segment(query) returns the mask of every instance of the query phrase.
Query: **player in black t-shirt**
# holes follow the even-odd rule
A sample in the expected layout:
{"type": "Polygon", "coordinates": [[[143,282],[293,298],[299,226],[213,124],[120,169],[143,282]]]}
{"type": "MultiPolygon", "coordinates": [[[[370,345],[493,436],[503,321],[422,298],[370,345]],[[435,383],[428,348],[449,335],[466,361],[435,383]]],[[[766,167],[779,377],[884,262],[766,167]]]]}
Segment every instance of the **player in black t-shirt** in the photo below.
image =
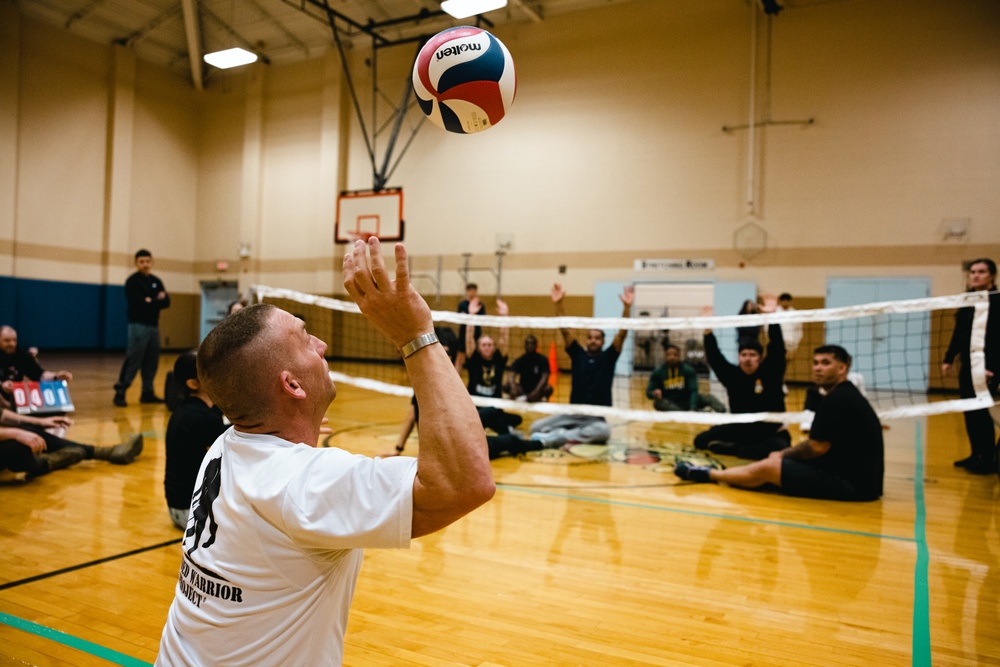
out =
{"type": "MultiPolygon", "coordinates": [[[[491,336],[484,334],[475,340],[473,327],[466,327],[466,350],[471,350],[465,361],[465,367],[468,372],[468,390],[471,395],[498,398],[502,397],[503,377],[507,361],[507,348],[509,337],[509,328],[501,328],[496,343],[491,336]]],[[[507,316],[509,311],[505,302],[497,298],[497,311],[500,316],[507,316]]],[[[474,296],[470,301],[470,312],[479,312],[479,299],[474,296]]]]}
{"type": "Polygon", "coordinates": [[[852,358],[843,347],[825,344],[814,351],[813,380],[827,393],[818,407],[808,440],[790,448],[774,452],[762,461],[725,470],[717,470],[682,462],[675,465],[675,473],[682,479],[698,482],[723,482],[736,487],[752,489],[769,484],[779,487],[784,494],[803,497],[851,501],[867,501],[879,499],[883,493],[884,449],[881,424],[870,404],[847,378],[852,358]]]}
{"type": "Polygon", "coordinates": [[[548,381],[550,373],[549,362],[545,356],[537,352],[537,338],[529,334],[524,341],[525,353],[513,362],[510,367],[512,374],[507,386],[508,393],[512,399],[530,402],[537,402],[548,399],[554,391],[548,381]]]}
{"type": "Polygon", "coordinates": [[[222,414],[203,390],[197,375],[195,351],[190,351],[179,356],[174,365],[174,377],[179,386],[180,399],[171,416],[166,429],[166,462],[164,480],[164,488],[168,509],[172,522],[180,529],[186,529],[192,497],[200,467],[207,450],[228,427],[222,414]]]}
{"type": "MultiPolygon", "coordinates": [[[[571,372],[572,378],[570,404],[587,404],[603,406],[611,406],[615,364],[621,352],[627,333],[627,329],[620,329],[608,347],[604,349],[604,332],[599,329],[588,329],[584,345],[580,345],[571,329],[560,329],[565,345],[565,349],[571,360],[571,372]]],[[[551,295],[557,317],[564,316],[563,301],[566,294],[561,285],[555,284],[552,289],[551,295]]],[[[632,286],[626,286],[620,296],[623,306],[622,318],[628,318],[634,297],[634,292],[632,286]]]]}

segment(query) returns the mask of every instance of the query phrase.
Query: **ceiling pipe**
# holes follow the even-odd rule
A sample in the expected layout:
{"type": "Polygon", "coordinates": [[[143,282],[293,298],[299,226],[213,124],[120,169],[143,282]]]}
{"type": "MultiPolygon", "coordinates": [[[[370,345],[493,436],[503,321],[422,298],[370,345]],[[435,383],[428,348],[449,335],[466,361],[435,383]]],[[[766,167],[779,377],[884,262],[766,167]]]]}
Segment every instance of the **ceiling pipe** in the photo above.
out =
{"type": "Polygon", "coordinates": [[[196,90],[200,91],[204,90],[201,45],[201,39],[198,16],[197,0],[182,0],[182,9],[192,81],[196,90]]]}
{"type": "Polygon", "coordinates": [[[536,10],[525,2],[525,0],[508,0],[510,4],[517,8],[529,17],[532,21],[537,23],[543,21],[541,14],[536,10]]]}

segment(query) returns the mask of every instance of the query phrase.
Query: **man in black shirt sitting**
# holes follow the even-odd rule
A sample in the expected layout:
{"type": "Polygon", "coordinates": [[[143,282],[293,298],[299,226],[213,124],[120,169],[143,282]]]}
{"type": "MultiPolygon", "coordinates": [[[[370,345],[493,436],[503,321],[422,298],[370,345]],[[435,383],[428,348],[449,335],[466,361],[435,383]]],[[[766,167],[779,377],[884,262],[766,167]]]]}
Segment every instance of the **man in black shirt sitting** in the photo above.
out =
{"type": "Polygon", "coordinates": [[[72,373],[66,370],[54,371],[47,371],[42,368],[35,357],[31,352],[32,348],[26,349],[18,347],[18,338],[16,330],[7,325],[0,326],[0,374],[2,382],[2,390],[5,397],[10,401],[12,382],[18,382],[27,379],[38,382],[45,380],[72,380],[72,373]]]}
{"type": "Polygon", "coordinates": [[[549,381],[550,372],[548,359],[537,351],[537,338],[529,334],[524,341],[525,353],[513,362],[510,367],[512,375],[508,383],[507,389],[511,399],[530,402],[537,402],[548,399],[554,393],[549,381]]]}
{"type": "Polygon", "coordinates": [[[884,449],[881,424],[873,408],[847,377],[852,359],[845,349],[836,345],[825,345],[815,349],[813,363],[813,381],[827,393],[818,407],[808,440],[793,447],[773,452],[765,459],[748,465],[722,470],[680,462],[675,467],[675,474],[682,479],[697,482],[721,482],[740,488],[754,489],[768,484],[780,487],[782,493],[792,496],[849,501],[869,501],[879,499],[883,493],[884,449]]]}
{"type": "MultiPolygon", "coordinates": [[[[786,354],[780,324],[771,324],[768,329],[768,343],[766,356],[758,338],[741,338],[738,343],[738,363],[734,364],[725,359],[711,330],[705,332],[704,345],[707,361],[727,391],[731,414],[763,412],[785,412],[784,377],[786,366],[786,354]]],[[[698,449],[707,449],[719,454],[727,454],[750,459],[763,459],[773,451],[787,448],[791,443],[787,430],[779,423],[759,421],[750,423],[736,423],[716,425],[697,435],[693,445],[698,449]]],[[[778,300],[772,296],[765,296],[761,312],[775,312],[778,300]]]]}

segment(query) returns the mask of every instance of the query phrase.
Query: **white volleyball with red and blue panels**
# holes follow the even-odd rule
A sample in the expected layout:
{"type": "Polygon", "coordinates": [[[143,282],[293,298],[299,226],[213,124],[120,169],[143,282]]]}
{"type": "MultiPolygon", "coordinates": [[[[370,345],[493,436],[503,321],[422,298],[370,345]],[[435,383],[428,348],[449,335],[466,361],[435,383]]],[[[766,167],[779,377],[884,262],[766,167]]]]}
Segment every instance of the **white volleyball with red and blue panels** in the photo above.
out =
{"type": "Polygon", "coordinates": [[[413,67],[412,82],[419,106],[432,122],[450,132],[469,134],[489,129],[503,118],[512,104],[516,90],[516,76],[513,60],[508,50],[495,36],[479,28],[464,26],[446,29],[429,39],[419,52],[413,67]]]}

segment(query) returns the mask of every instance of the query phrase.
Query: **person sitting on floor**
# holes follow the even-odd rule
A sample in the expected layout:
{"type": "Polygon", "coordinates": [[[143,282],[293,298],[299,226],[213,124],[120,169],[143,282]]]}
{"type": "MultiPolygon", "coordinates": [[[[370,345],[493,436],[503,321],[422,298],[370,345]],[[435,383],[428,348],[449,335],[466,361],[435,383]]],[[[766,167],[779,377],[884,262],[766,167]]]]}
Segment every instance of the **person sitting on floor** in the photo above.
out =
{"type": "Polygon", "coordinates": [[[167,425],[166,436],[166,463],[164,479],[164,488],[169,514],[175,526],[181,529],[186,529],[196,478],[205,454],[208,449],[227,428],[222,414],[203,390],[197,376],[196,351],[189,351],[179,356],[174,365],[173,376],[179,387],[179,399],[167,425]]]}
{"type": "Polygon", "coordinates": [[[813,361],[813,380],[826,394],[818,405],[809,438],[795,446],[772,452],[763,460],[747,465],[718,470],[681,461],[675,465],[675,474],[682,479],[695,482],[717,482],[744,489],[755,489],[770,485],[779,488],[783,494],[801,497],[848,501],[873,501],[883,496],[884,444],[881,422],[869,402],[847,378],[852,358],[844,348],[836,345],[825,345],[815,349],[813,361]]]}
{"type": "Polygon", "coordinates": [[[72,373],[66,370],[48,371],[42,368],[36,357],[31,351],[34,348],[24,349],[18,347],[18,336],[15,328],[3,324],[0,328],[0,384],[0,389],[7,400],[11,400],[13,382],[19,382],[26,379],[37,382],[52,380],[72,380],[72,373]]]}
{"type": "Polygon", "coordinates": [[[72,420],[66,416],[36,417],[28,415],[20,415],[4,408],[0,412],[0,470],[7,469],[13,472],[24,472],[28,480],[88,459],[104,460],[118,465],[131,464],[143,449],[143,436],[139,434],[130,436],[120,445],[103,447],[74,442],[51,434],[46,429],[66,428],[72,424],[72,420]]]}
{"type": "Polygon", "coordinates": [[[525,353],[516,359],[510,366],[511,374],[506,387],[511,399],[521,401],[532,402],[547,401],[553,392],[553,388],[549,383],[550,368],[548,359],[537,351],[538,344],[536,336],[528,335],[524,341],[525,353]]]}
{"type": "MultiPolygon", "coordinates": [[[[733,414],[764,412],[785,412],[784,376],[786,367],[786,357],[781,328],[779,324],[771,324],[768,329],[769,338],[766,356],[759,341],[749,338],[741,339],[738,344],[739,350],[738,365],[724,359],[712,330],[705,330],[704,343],[705,353],[710,366],[727,391],[730,409],[733,414]]],[[[694,438],[694,446],[698,449],[707,449],[718,454],[726,454],[749,459],[761,459],[767,457],[770,452],[788,447],[791,442],[787,429],[780,423],[760,421],[749,423],[736,423],[715,425],[694,438]]],[[[767,295],[761,312],[776,312],[777,298],[767,295]]]]}
{"type": "Polygon", "coordinates": [[[662,343],[666,362],[654,370],[650,377],[646,392],[647,398],[652,399],[654,408],[659,411],[687,411],[708,410],[718,412],[726,412],[726,407],[712,394],[700,394],[697,373],[691,365],[681,361],[681,352],[679,347],[664,339],[662,343]]]}

